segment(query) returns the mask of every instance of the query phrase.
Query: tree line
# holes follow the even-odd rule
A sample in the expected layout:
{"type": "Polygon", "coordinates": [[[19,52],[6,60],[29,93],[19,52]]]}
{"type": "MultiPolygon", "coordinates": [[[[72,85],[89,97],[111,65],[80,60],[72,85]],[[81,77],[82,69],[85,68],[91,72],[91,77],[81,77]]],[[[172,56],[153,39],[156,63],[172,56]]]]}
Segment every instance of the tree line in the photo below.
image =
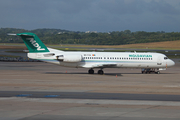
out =
{"type": "Polygon", "coordinates": [[[153,32],[148,32],[142,31],[132,32],[129,30],[119,31],[107,32],[101,33],[103,32],[91,32],[85,33],[87,32],[81,32],[77,31],[77,32],[59,29],[40,29],[30,30],[11,28],[1,28],[0,31],[0,43],[21,43],[23,42],[20,37],[16,36],[8,36],[7,33],[15,33],[30,32],[34,33],[46,44],[78,44],[97,45],[121,45],[126,44],[145,43],[156,42],[167,41],[171,41],[180,40],[180,32],[170,32],[168,33],[163,31],[153,32]]]}

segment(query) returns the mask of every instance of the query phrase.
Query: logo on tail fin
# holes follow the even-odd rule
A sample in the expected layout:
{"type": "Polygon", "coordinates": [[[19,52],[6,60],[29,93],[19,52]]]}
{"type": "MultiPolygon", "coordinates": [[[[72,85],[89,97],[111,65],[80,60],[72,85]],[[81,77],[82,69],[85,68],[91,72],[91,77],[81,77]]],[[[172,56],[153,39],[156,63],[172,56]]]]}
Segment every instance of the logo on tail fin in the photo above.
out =
{"type": "Polygon", "coordinates": [[[46,50],[44,48],[40,48],[42,47],[32,38],[26,38],[26,40],[30,40],[30,42],[33,46],[37,48],[37,50],[46,50]]]}

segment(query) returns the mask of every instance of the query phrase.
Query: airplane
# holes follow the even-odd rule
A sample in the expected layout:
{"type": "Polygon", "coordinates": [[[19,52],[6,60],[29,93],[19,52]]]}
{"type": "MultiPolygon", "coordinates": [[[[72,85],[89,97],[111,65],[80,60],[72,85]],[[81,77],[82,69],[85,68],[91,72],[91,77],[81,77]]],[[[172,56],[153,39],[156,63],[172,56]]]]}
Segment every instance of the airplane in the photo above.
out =
{"type": "Polygon", "coordinates": [[[85,68],[89,69],[88,72],[90,74],[94,74],[94,69],[98,68],[98,74],[104,74],[103,68],[140,68],[142,73],[155,73],[159,74],[161,69],[162,70],[166,70],[167,67],[175,66],[175,62],[170,59],[165,55],[160,53],[142,52],[94,52],[96,51],[90,52],[85,52],[63,51],[50,48],[45,46],[41,40],[40,40],[36,34],[27,32],[26,33],[10,34],[7,35],[16,35],[21,37],[27,47],[29,51],[30,52],[26,55],[31,59],[35,59],[46,62],[56,64],[61,66],[79,68],[85,68]]]}

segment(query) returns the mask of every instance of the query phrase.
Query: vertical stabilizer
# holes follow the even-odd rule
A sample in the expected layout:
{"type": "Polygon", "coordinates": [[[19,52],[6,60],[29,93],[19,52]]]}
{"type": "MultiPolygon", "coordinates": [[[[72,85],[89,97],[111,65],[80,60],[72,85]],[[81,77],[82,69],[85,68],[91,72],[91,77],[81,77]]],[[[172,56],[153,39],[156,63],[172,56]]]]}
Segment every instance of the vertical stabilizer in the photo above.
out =
{"type": "Polygon", "coordinates": [[[49,52],[49,50],[47,48],[37,36],[36,34],[32,33],[20,33],[16,34],[16,35],[20,36],[23,40],[29,51],[29,53],[34,53],[45,52],[49,52]]]}

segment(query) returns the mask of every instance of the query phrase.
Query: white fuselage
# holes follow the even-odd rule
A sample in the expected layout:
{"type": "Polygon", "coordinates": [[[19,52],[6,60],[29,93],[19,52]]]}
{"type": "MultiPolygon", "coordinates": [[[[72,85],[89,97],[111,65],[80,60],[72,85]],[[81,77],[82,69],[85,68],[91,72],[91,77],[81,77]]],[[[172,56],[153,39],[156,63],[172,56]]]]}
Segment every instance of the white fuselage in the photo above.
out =
{"type": "Polygon", "coordinates": [[[28,57],[33,59],[37,59],[43,61],[51,63],[58,64],[62,66],[68,67],[85,68],[115,68],[119,67],[124,68],[164,68],[172,66],[175,64],[172,60],[168,59],[164,54],[158,53],[151,53],[145,52],[147,53],[139,52],[67,52],[56,50],[49,48],[50,52],[34,53],[28,53],[28,57]],[[62,60],[58,60],[61,59],[62,54],[63,56],[62,60]],[[59,56],[59,59],[56,57],[59,56]]]}

